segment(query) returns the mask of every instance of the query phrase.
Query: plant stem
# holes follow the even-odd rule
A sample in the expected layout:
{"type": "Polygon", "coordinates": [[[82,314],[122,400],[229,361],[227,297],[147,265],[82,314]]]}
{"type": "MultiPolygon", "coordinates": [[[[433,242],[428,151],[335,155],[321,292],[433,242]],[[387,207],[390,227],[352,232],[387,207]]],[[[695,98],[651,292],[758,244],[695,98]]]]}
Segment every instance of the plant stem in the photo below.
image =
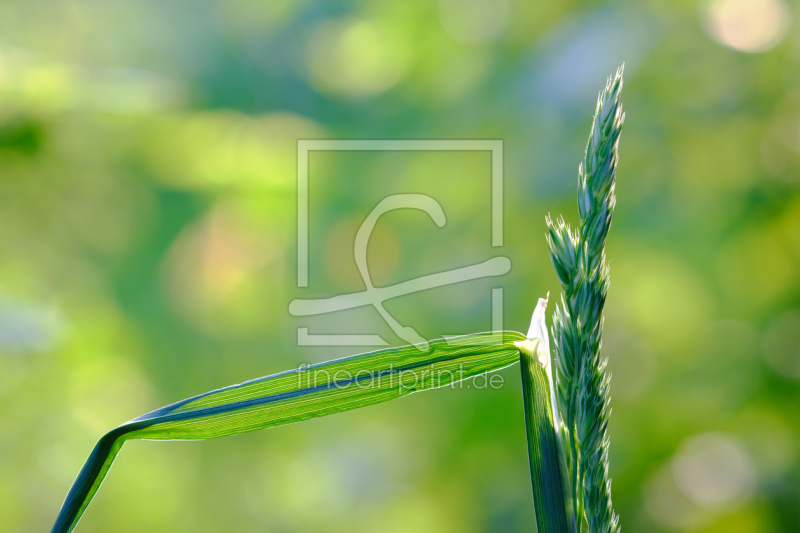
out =
{"type": "Polygon", "coordinates": [[[537,527],[539,532],[570,532],[567,514],[567,505],[564,499],[564,489],[559,462],[559,447],[553,421],[550,399],[550,384],[544,368],[530,356],[521,354],[521,368],[526,428],[529,454],[529,461],[537,527]]]}
{"type": "Polygon", "coordinates": [[[520,350],[520,364],[523,392],[523,400],[531,479],[537,528],[540,533],[576,533],[575,522],[563,444],[559,430],[560,424],[553,384],[552,370],[547,333],[544,317],[547,300],[540,299],[534,312],[526,342],[515,343],[520,350]]]}

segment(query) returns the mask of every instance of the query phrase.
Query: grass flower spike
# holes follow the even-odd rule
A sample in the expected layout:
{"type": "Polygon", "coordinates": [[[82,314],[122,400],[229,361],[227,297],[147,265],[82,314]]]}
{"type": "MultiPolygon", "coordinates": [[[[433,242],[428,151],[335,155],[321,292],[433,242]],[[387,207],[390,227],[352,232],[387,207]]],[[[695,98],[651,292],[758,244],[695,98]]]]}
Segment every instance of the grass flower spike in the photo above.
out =
{"type": "Polygon", "coordinates": [[[606,361],[600,355],[603,322],[602,315],[609,284],[609,270],[605,260],[604,245],[610,226],[615,204],[615,177],[618,158],[618,141],[624,117],[620,101],[623,71],[621,67],[600,94],[585,157],[579,168],[578,197],[579,228],[573,229],[560,218],[554,221],[547,217],[548,240],[552,262],[564,292],[554,314],[552,331],[555,356],[556,395],[563,426],[562,433],[569,444],[566,455],[571,481],[574,512],[583,531],[588,529],[588,533],[615,533],[619,531],[618,519],[612,507],[608,469],[609,438],[607,428],[611,410],[609,404],[609,376],[606,370],[606,361]]]}

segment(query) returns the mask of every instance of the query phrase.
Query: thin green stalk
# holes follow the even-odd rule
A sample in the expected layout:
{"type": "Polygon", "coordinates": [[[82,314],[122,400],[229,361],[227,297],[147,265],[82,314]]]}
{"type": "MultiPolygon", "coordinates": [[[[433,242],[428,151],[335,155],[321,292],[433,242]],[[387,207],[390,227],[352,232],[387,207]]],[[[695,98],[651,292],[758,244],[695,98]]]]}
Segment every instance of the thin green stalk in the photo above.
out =
{"type": "Polygon", "coordinates": [[[540,299],[534,312],[527,340],[519,343],[525,419],[530,471],[537,528],[538,532],[572,533],[576,531],[568,480],[564,448],[558,428],[558,412],[554,391],[548,340],[544,317],[547,300],[540,299]]]}
{"type": "Polygon", "coordinates": [[[608,471],[608,420],[610,415],[609,376],[606,371],[606,361],[600,355],[603,320],[602,315],[609,284],[609,271],[605,258],[604,245],[615,205],[615,179],[618,156],[618,141],[624,117],[620,101],[622,74],[621,67],[600,94],[585,157],[579,168],[578,196],[579,228],[573,231],[560,217],[555,223],[547,216],[549,246],[552,261],[564,293],[554,315],[552,330],[556,363],[556,386],[559,409],[565,413],[564,428],[570,443],[570,464],[574,510],[582,531],[584,522],[590,533],[615,533],[619,531],[618,516],[613,512],[608,471]]]}
{"type": "Polygon", "coordinates": [[[525,418],[529,457],[529,462],[536,518],[537,530],[541,532],[570,532],[570,520],[567,514],[567,505],[564,499],[564,485],[559,464],[560,459],[549,399],[550,388],[546,373],[540,364],[527,355],[521,355],[521,366],[525,418]]]}

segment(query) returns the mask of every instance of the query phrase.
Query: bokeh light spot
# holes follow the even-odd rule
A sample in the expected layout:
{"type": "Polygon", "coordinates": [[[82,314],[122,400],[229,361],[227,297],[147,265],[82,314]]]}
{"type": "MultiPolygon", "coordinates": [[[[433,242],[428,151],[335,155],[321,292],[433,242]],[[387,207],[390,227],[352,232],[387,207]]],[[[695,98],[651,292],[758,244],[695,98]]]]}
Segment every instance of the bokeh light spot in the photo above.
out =
{"type": "Polygon", "coordinates": [[[721,44],[743,52],[764,52],[774,47],[784,38],[788,30],[790,13],[787,4],[782,0],[716,0],[708,6],[706,17],[706,30],[712,38],[721,44]]]}
{"type": "Polygon", "coordinates": [[[270,266],[274,274],[274,260],[283,251],[269,222],[254,220],[232,203],[217,206],[205,217],[183,231],[169,251],[165,265],[165,280],[171,302],[178,314],[195,327],[206,332],[225,335],[257,331],[270,322],[268,316],[274,309],[268,296],[276,294],[269,281],[270,266]]]}
{"type": "Polygon", "coordinates": [[[379,94],[389,89],[398,83],[406,73],[409,61],[408,47],[393,29],[372,21],[353,19],[340,20],[324,22],[315,29],[308,45],[307,63],[313,81],[320,89],[349,96],[367,96],[379,94]]]}
{"type": "Polygon", "coordinates": [[[296,178],[296,142],[302,138],[317,138],[323,135],[320,127],[314,122],[302,116],[287,112],[277,112],[254,116],[231,111],[212,111],[168,116],[155,122],[150,128],[145,147],[149,162],[159,179],[174,187],[189,189],[207,189],[234,185],[247,188],[272,190],[294,186],[296,178]]]}
{"type": "Polygon", "coordinates": [[[682,493],[695,503],[703,507],[712,507],[744,499],[752,490],[755,482],[755,468],[750,457],[741,444],[732,437],[719,433],[707,433],[693,437],[682,445],[671,463],[675,484],[682,493]]]}

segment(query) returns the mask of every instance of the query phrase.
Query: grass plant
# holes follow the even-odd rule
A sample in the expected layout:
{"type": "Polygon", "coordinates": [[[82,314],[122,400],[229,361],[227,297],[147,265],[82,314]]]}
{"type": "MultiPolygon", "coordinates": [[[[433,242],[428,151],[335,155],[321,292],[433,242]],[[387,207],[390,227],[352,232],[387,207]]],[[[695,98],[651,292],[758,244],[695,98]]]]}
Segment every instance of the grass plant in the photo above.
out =
{"type": "Polygon", "coordinates": [[[160,440],[194,440],[215,438],[264,429],[372,405],[424,390],[446,386],[489,372],[496,371],[520,361],[525,419],[537,529],[541,533],[618,533],[618,518],[612,509],[608,471],[609,376],[600,353],[603,309],[610,279],[603,249],[615,203],[614,192],[619,134],[624,117],[620,102],[622,68],[600,94],[584,162],[580,166],[578,188],[579,227],[573,231],[562,219],[547,219],[550,255],[564,293],[555,313],[552,331],[555,364],[551,359],[545,316],[547,300],[539,299],[528,335],[512,332],[474,334],[431,341],[423,351],[419,345],[390,348],[296,369],[195,396],[136,418],[106,433],[97,443],[70,490],[51,532],[67,533],[73,530],[100,486],[125,441],[135,439],[160,440]]]}

